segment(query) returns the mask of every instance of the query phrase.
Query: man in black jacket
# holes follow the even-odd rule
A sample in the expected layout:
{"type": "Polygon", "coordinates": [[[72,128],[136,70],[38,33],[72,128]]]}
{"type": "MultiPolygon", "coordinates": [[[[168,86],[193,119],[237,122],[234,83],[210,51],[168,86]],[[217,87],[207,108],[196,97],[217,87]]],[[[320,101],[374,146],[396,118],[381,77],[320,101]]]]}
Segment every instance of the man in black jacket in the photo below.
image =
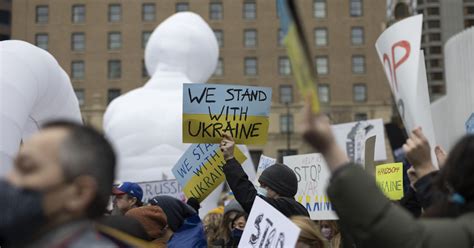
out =
{"type": "MultiPolygon", "coordinates": [[[[286,216],[303,215],[309,217],[309,213],[303,205],[294,200],[298,185],[296,175],[288,166],[277,163],[263,171],[259,179],[262,190],[266,192],[259,193],[259,196],[286,216]]],[[[247,213],[249,213],[257,196],[257,191],[254,186],[249,180],[240,163],[234,157],[234,151],[235,143],[232,137],[228,134],[224,134],[223,139],[219,147],[223,153],[226,164],[223,169],[228,183],[236,199],[247,213]]]]}

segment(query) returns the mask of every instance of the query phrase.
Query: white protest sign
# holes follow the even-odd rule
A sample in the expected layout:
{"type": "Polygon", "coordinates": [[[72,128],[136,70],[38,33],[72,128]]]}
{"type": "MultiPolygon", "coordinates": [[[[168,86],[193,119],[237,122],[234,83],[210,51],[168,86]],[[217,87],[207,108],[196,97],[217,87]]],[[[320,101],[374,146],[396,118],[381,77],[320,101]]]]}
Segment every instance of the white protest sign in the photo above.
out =
{"type": "Polygon", "coordinates": [[[151,199],[159,195],[167,195],[171,196],[180,200],[185,200],[186,198],[183,192],[181,187],[176,179],[170,180],[162,180],[158,181],[142,182],[138,183],[140,187],[141,187],[143,191],[143,195],[142,202],[146,203],[151,199]]]}
{"type": "Polygon", "coordinates": [[[312,220],[327,220],[338,219],[338,218],[328,197],[326,191],[331,174],[322,155],[315,153],[313,154],[287,156],[283,157],[284,164],[290,167],[296,174],[298,182],[298,191],[294,198],[307,209],[312,220]]]}
{"type": "Polygon", "coordinates": [[[255,185],[259,186],[258,180],[263,171],[267,168],[275,164],[276,163],[276,159],[270,157],[264,156],[266,155],[261,155],[257,169],[255,183],[255,185]]]}
{"type": "Polygon", "coordinates": [[[346,153],[351,160],[362,165],[364,164],[365,144],[366,141],[369,137],[376,136],[374,161],[382,161],[387,159],[385,144],[384,124],[382,119],[370,120],[332,125],[332,130],[336,138],[338,144],[346,153]]]}
{"type": "Polygon", "coordinates": [[[291,247],[295,247],[300,233],[300,228],[297,226],[289,219],[265,201],[259,197],[256,197],[239,244],[238,247],[276,247],[280,248],[291,247]]]}
{"type": "MultiPolygon", "coordinates": [[[[394,24],[382,33],[377,40],[375,45],[381,62],[385,70],[386,75],[400,115],[404,123],[406,129],[409,133],[418,126],[421,126],[433,149],[435,144],[433,124],[431,117],[425,67],[424,66],[424,58],[420,51],[420,47],[422,27],[422,15],[415,15],[417,16],[407,18],[394,24]]],[[[436,158],[432,161],[436,164],[436,158]]]]}

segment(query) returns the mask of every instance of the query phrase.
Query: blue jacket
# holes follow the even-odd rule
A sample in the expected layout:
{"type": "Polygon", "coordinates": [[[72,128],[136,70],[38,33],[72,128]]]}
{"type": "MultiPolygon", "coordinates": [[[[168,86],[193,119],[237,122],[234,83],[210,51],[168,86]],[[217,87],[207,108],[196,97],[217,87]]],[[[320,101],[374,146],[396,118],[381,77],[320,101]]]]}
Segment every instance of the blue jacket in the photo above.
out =
{"type": "Polygon", "coordinates": [[[196,214],[186,219],[183,224],[177,232],[175,232],[167,244],[169,248],[196,247],[207,247],[207,243],[206,238],[201,220],[197,214],[196,214]]]}

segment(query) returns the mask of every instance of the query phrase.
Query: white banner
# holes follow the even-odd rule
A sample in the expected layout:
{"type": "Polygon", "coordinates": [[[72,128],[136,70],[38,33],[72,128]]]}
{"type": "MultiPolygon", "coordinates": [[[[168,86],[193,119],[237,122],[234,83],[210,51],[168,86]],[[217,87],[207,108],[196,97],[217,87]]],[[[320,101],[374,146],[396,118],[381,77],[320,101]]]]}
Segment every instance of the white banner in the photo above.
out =
{"type": "Polygon", "coordinates": [[[291,247],[295,247],[300,233],[300,228],[297,226],[289,219],[265,201],[259,197],[256,197],[238,247],[276,247],[280,248],[291,247]]]}
{"type": "Polygon", "coordinates": [[[182,192],[182,188],[179,184],[175,178],[171,180],[163,180],[159,181],[141,182],[137,184],[142,188],[143,192],[143,197],[142,202],[147,203],[151,199],[156,196],[161,195],[168,195],[184,201],[186,200],[184,193],[182,192]]]}

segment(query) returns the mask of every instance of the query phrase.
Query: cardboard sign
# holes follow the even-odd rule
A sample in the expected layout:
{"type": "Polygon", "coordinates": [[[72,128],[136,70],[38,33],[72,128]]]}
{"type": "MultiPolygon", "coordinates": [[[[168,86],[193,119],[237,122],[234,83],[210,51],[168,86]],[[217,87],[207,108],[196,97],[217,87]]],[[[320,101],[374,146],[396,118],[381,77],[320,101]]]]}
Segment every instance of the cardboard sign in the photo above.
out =
{"type": "Polygon", "coordinates": [[[404,196],[403,187],[403,163],[394,163],[381,165],[376,166],[376,182],[379,187],[387,197],[391,200],[399,200],[404,196]]]}
{"type": "MultiPolygon", "coordinates": [[[[223,182],[225,181],[225,176],[223,172],[223,167],[225,163],[224,157],[219,147],[217,144],[192,144],[186,151],[173,168],[172,171],[176,179],[183,188],[183,191],[187,198],[193,197],[197,199],[201,202],[216,188],[223,182]]],[[[247,159],[237,146],[235,146],[234,155],[237,161],[241,164],[247,159]]]]}
{"type": "Polygon", "coordinates": [[[303,99],[309,94],[311,98],[313,112],[318,113],[320,108],[317,90],[315,82],[316,82],[316,78],[313,61],[311,57],[310,47],[307,42],[303,29],[303,25],[294,1],[284,0],[277,0],[277,7],[280,18],[280,26],[285,35],[284,41],[291,64],[291,70],[303,99]]]}
{"type": "Polygon", "coordinates": [[[239,244],[238,247],[276,247],[280,248],[289,247],[295,247],[297,241],[301,230],[289,219],[269,204],[259,197],[256,197],[239,244]]]}
{"type": "Polygon", "coordinates": [[[296,175],[298,180],[298,191],[295,198],[298,202],[305,206],[313,220],[329,220],[338,219],[338,218],[328,197],[326,191],[331,174],[322,155],[314,153],[316,154],[299,155],[291,156],[286,156],[283,158],[284,164],[292,168],[296,175]]]}
{"type": "Polygon", "coordinates": [[[385,144],[384,124],[382,119],[375,119],[373,120],[362,121],[333,125],[332,126],[332,130],[336,138],[338,144],[346,153],[351,160],[362,165],[364,164],[365,147],[364,145],[367,139],[372,136],[376,136],[374,161],[383,161],[387,159],[385,144]]]}
{"type": "MultiPolygon", "coordinates": [[[[406,129],[409,133],[418,126],[421,126],[432,148],[435,146],[434,130],[432,121],[430,104],[424,60],[424,55],[420,50],[420,46],[422,27],[422,15],[410,17],[396,23],[383,32],[377,40],[375,45],[381,62],[385,70],[386,75],[400,115],[404,123],[406,129]]],[[[434,152],[432,150],[432,161],[437,165],[434,152]]]]}
{"type": "Polygon", "coordinates": [[[142,202],[146,203],[151,199],[159,195],[168,195],[176,198],[180,200],[185,200],[185,196],[183,192],[182,193],[182,188],[179,184],[177,180],[173,179],[171,180],[163,180],[159,181],[141,182],[137,184],[142,188],[143,192],[143,197],[142,202]]]}
{"type": "Polygon", "coordinates": [[[276,159],[262,155],[261,154],[256,174],[255,185],[259,186],[260,185],[258,181],[259,178],[263,171],[267,168],[275,164],[277,161],[276,159]]]}
{"type": "Polygon", "coordinates": [[[269,123],[268,117],[270,109],[272,88],[244,86],[207,84],[183,84],[183,143],[219,143],[222,139],[222,134],[226,132],[230,133],[235,140],[237,144],[244,144],[261,145],[266,143],[269,123]]]}

